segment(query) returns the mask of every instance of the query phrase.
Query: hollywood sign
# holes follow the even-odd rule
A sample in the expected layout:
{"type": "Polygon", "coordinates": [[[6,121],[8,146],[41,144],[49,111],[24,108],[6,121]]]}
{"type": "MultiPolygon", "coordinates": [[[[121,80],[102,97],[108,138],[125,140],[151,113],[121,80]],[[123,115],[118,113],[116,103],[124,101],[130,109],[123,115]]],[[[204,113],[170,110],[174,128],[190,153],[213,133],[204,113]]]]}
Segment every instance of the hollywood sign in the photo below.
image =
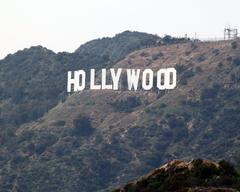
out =
{"type": "MultiPolygon", "coordinates": [[[[141,82],[141,88],[144,90],[151,90],[155,86],[160,90],[173,89],[176,87],[177,77],[177,73],[175,68],[162,68],[155,72],[150,69],[139,70],[141,69],[126,69],[124,70],[120,68],[116,69],[110,68],[112,69],[101,69],[101,83],[96,83],[96,78],[95,69],[90,69],[90,81],[88,86],[90,90],[119,90],[120,79],[124,72],[127,79],[128,90],[133,90],[138,91],[141,82]],[[107,82],[110,77],[111,83],[107,82]]],[[[86,75],[87,73],[83,70],[76,71],[68,71],[68,75],[67,90],[69,92],[76,92],[85,90],[87,82],[86,79],[86,75]]]]}

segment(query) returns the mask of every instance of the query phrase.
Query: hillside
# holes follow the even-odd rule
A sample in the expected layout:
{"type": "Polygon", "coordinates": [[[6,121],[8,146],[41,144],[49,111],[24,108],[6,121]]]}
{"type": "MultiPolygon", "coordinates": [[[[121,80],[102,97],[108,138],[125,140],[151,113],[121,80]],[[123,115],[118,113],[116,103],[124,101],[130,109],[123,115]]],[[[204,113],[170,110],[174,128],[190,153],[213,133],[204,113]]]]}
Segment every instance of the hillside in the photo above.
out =
{"type": "MultiPolygon", "coordinates": [[[[135,92],[124,90],[125,85],[122,81],[122,91],[85,91],[68,96],[61,100],[56,99],[58,94],[52,96],[53,101],[45,96],[54,88],[64,84],[64,78],[50,85],[45,94],[42,90],[30,92],[44,96],[38,100],[37,104],[29,106],[16,114],[21,115],[25,113],[32,115],[32,110],[42,108],[45,102],[50,102],[44,112],[32,119],[19,123],[4,133],[2,142],[0,164],[0,188],[4,191],[53,191],[64,192],[78,191],[85,192],[108,191],[144,174],[170,160],[176,159],[189,159],[198,157],[218,160],[225,159],[233,162],[238,158],[240,139],[239,127],[240,115],[239,110],[240,94],[239,79],[240,65],[240,42],[223,41],[221,42],[194,42],[176,43],[169,45],[154,46],[134,51],[116,63],[101,62],[91,56],[94,61],[81,59],[77,55],[79,50],[72,54],[77,56],[69,58],[67,53],[56,54],[46,51],[55,59],[61,56],[61,64],[66,62],[66,67],[60,70],[59,65],[53,66],[54,76],[49,75],[50,69],[44,67],[47,71],[41,82],[48,86],[48,81],[44,81],[49,77],[56,77],[56,71],[65,76],[64,70],[78,69],[82,67],[87,70],[91,67],[138,68],[150,68],[154,70],[165,67],[175,67],[178,72],[178,84],[176,89],[171,91],[139,91],[135,92]],[[79,60],[79,65],[75,61],[79,60]]],[[[13,119],[7,112],[11,112],[12,94],[3,97],[1,111],[6,111],[1,119],[13,119]]],[[[5,67],[10,66],[11,60],[23,52],[21,52],[7,58],[0,62],[1,70],[5,67]]],[[[35,80],[30,78],[28,82],[24,82],[23,86],[32,84],[35,80]]],[[[66,88],[60,87],[58,93],[64,92],[66,88]]],[[[27,62],[30,70],[33,63],[27,62]]],[[[13,85],[2,85],[5,89],[13,85]]],[[[19,107],[18,102],[12,107],[19,107]]],[[[49,64],[47,62],[43,60],[42,64],[49,64]]],[[[20,99],[20,104],[26,105],[20,99]]],[[[31,100],[27,97],[28,105],[31,100]]],[[[11,72],[13,67],[6,71],[11,72]]],[[[29,53],[29,57],[35,54],[29,53]]],[[[97,58],[103,58],[97,54],[97,58]]],[[[4,129],[3,123],[0,128],[4,129]]],[[[39,70],[40,75],[43,70],[39,70]]],[[[13,108],[13,113],[17,110],[13,108]]]]}
{"type": "Polygon", "coordinates": [[[124,57],[132,51],[150,46],[154,46],[159,37],[145,33],[135,32],[123,32],[112,38],[106,38],[109,40],[101,39],[91,41],[95,43],[88,42],[80,48],[74,53],[56,53],[41,46],[30,47],[29,49],[25,49],[9,55],[7,57],[0,61],[0,104],[1,108],[0,115],[0,126],[1,130],[0,137],[5,137],[15,131],[15,128],[25,123],[34,121],[43,116],[47,111],[55,106],[60,102],[64,101],[67,95],[66,91],[67,79],[67,70],[73,70],[95,68],[96,70],[113,65],[116,61],[124,57]],[[110,46],[112,51],[118,54],[110,55],[109,51],[110,46]],[[95,50],[92,50],[89,44],[93,44],[95,50]]]}
{"type": "Polygon", "coordinates": [[[232,165],[227,162],[223,161],[217,163],[207,160],[195,159],[188,162],[179,160],[175,160],[168,163],[154,170],[148,174],[133,182],[131,182],[119,189],[114,190],[113,192],[172,192],[170,191],[179,192],[237,192],[240,188],[240,184],[239,175],[232,165]]]}

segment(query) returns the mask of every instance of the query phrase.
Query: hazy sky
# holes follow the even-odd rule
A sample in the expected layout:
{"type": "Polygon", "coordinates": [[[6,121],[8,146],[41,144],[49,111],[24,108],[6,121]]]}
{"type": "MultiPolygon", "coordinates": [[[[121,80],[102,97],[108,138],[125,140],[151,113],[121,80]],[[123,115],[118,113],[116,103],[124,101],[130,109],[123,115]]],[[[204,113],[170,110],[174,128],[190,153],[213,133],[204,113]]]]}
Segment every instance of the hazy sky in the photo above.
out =
{"type": "Polygon", "coordinates": [[[224,27],[229,25],[240,29],[240,0],[0,0],[0,58],[4,57],[9,53],[13,53],[18,50],[35,45],[41,45],[50,49],[56,52],[63,51],[67,51],[71,52],[87,41],[97,38],[111,36],[126,30],[132,30],[146,32],[161,35],[168,34],[176,36],[183,36],[187,34],[192,38],[196,32],[199,38],[207,38],[222,37],[224,27]]]}

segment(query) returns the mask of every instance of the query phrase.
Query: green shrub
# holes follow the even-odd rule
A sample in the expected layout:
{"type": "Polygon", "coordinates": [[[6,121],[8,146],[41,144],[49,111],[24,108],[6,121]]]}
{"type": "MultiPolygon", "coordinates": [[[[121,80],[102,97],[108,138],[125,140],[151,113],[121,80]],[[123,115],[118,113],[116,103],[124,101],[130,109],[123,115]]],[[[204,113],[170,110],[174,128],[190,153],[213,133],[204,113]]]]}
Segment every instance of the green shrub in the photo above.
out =
{"type": "Polygon", "coordinates": [[[201,100],[210,99],[212,99],[216,97],[217,95],[217,89],[211,88],[206,88],[202,90],[201,93],[201,100]]]}
{"type": "Polygon", "coordinates": [[[228,175],[232,175],[237,176],[238,175],[233,165],[230,163],[224,160],[221,160],[219,163],[220,167],[224,170],[224,174],[228,175]]]}
{"type": "Polygon", "coordinates": [[[126,98],[118,100],[109,104],[113,107],[114,111],[119,112],[130,112],[135,108],[141,105],[141,101],[139,97],[133,96],[131,96],[126,98]]]}
{"type": "Polygon", "coordinates": [[[92,135],[93,131],[94,133],[94,128],[92,126],[89,118],[85,116],[79,116],[79,117],[73,120],[73,129],[72,134],[78,136],[88,136],[92,135]]]}
{"type": "Polygon", "coordinates": [[[236,49],[238,46],[237,42],[235,41],[231,43],[231,45],[232,49],[236,49]]]}
{"type": "Polygon", "coordinates": [[[212,52],[215,56],[219,55],[220,51],[219,49],[213,49],[212,52]]]}
{"type": "Polygon", "coordinates": [[[152,55],[152,60],[156,60],[163,56],[163,53],[161,52],[157,53],[152,55]]]}
{"type": "Polygon", "coordinates": [[[201,73],[203,71],[201,67],[202,66],[197,66],[195,70],[197,74],[198,73],[201,73]]]}
{"type": "Polygon", "coordinates": [[[232,64],[238,66],[240,65],[240,58],[235,58],[232,60],[232,64]]]}
{"type": "Polygon", "coordinates": [[[197,61],[200,62],[202,62],[206,60],[206,56],[205,55],[201,55],[197,57],[197,61]]]}

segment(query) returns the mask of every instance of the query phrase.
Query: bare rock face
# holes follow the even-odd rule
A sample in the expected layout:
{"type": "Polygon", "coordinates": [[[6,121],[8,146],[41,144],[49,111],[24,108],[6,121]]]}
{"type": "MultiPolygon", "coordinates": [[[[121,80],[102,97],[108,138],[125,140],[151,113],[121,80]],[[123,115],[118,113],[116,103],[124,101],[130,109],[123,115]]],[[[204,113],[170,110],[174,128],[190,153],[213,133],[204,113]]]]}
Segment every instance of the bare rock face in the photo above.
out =
{"type": "Polygon", "coordinates": [[[209,160],[195,159],[190,161],[174,160],[154,170],[150,173],[144,176],[140,179],[136,181],[128,183],[125,187],[116,190],[113,192],[168,192],[172,191],[183,192],[235,192],[239,190],[239,176],[231,164],[225,161],[222,161],[218,163],[213,162],[209,160]]]}

